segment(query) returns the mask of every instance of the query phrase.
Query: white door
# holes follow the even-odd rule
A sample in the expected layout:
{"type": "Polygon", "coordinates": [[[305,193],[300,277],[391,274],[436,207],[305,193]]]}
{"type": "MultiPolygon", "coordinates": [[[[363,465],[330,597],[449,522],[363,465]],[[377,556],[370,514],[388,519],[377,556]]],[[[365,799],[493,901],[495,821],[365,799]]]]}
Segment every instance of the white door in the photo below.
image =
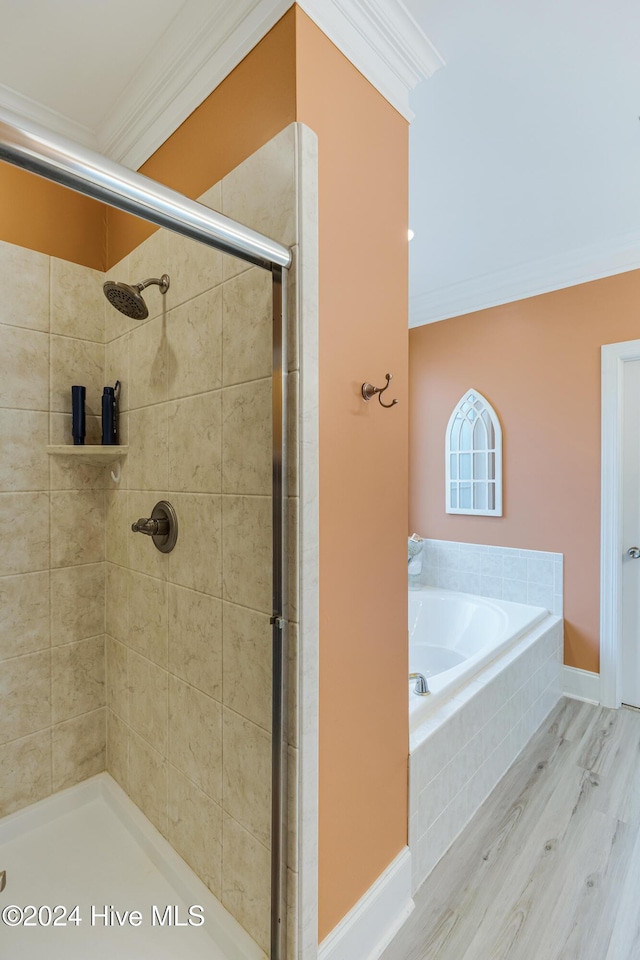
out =
{"type": "Polygon", "coordinates": [[[623,538],[622,579],[622,643],[620,667],[620,693],[622,703],[640,708],[640,359],[623,363],[623,392],[622,507],[623,538]]]}

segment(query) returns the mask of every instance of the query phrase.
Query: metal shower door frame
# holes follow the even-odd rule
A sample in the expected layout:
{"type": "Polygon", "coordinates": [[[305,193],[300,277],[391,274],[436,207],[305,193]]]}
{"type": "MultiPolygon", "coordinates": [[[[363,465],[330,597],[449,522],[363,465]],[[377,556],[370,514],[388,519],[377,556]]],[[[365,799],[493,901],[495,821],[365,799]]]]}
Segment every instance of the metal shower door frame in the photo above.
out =
{"type": "Polygon", "coordinates": [[[287,278],[293,255],[287,247],[152,180],[2,108],[0,112],[0,159],[97,200],[265,269],[272,274],[272,552],[272,784],[271,883],[271,960],[283,960],[286,951],[287,807],[287,772],[286,673],[287,655],[286,586],[287,582],[286,387],[287,278]]]}
{"type": "Polygon", "coordinates": [[[286,449],[287,374],[286,370],[287,296],[287,271],[275,265],[272,269],[272,610],[272,801],[271,856],[271,960],[283,960],[286,954],[287,813],[287,754],[288,744],[286,714],[287,696],[287,621],[284,615],[287,605],[287,530],[286,449]]]}

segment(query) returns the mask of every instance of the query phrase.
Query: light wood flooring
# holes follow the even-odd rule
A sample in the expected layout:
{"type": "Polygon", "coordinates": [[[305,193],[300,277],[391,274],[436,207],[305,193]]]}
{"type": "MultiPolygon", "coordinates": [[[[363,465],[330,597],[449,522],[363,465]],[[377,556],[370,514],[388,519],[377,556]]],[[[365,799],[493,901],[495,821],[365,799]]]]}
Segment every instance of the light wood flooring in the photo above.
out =
{"type": "Polygon", "coordinates": [[[625,707],[617,711],[563,699],[420,889],[413,914],[384,953],[382,960],[640,960],[640,712],[625,707]]]}

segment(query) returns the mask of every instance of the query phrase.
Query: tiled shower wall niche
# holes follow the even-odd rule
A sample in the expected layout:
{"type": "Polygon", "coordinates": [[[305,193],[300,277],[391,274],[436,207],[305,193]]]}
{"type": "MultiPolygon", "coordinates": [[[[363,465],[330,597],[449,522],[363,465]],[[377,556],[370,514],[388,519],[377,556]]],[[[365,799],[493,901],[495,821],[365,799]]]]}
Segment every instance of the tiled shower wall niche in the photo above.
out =
{"type": "Polygon", "coordinates": [[[4,815],[105,769],[105,708],[104,682],[105,470],[47,457],[46,444],[71,443],[70,388],[73,383],[87,386],[87,442],[99,442],[98,406],[104,383],[104,302],[99,272],[0,241],[0,281],[3,291],[0,319],[0,538],[0,689],[3,716],[0,728],[0,815],[4,815]]]}
{"type": "MultiPolygon", "coordinates": [[[[107,492],[107,763],[109,772],[264,950],[269,949],[271,700],[271,274],[160,229],[109,272],[110,278],[130,282],[169,273],[172,285],[164,298],[153,286],[145,293],[151,316],[137,324],[110,310],[106,316],[106,371],[108,380],[123,379],[122,425],[129,447],[120,486],[107,492]],[[131,534],[131,521],[149,514],[159,499],[167,499],[175,506],[179,525],[178,543],[170,556],[159,553],[147,537],[131,534]]],[[[298,257],[298,167],[300,127],[290,126],[203,195],[201,202],[292,247],[298,257]]],[[[298,382],[296,269],[292,271],[289,303],[288,387],[292,413],[289,429],[289,513],[291,544],[290,609],[296,622],[297,463],[296,408],[298,382]]],[[[295,809],[296,723],[290,724],[291,838],[289,854],[290,946],[294,957],[296,869],[295,809]]],[[[290,634],[291,719],[295,719],[296,623],[290,634]]]]}

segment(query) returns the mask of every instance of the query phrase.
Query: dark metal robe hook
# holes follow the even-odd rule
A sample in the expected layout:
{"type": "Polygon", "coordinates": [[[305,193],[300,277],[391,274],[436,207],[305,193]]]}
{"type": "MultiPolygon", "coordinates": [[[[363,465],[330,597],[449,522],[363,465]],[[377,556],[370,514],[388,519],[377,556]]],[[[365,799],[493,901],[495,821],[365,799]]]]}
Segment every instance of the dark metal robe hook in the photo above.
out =
{"type": "Polygon", "coordinates": [[[389,387],[392,375],[388,373],[385,376],[387,382],[385,387],[381,388],[376,387],[367,382],[362,384],[361,392],[364,400],[367,402],[373,398],[377,393],[380,405],[388,409],[398,403],[398,399],[393,399],[388,405],[382,401],[382,395],[389,387]]]}

